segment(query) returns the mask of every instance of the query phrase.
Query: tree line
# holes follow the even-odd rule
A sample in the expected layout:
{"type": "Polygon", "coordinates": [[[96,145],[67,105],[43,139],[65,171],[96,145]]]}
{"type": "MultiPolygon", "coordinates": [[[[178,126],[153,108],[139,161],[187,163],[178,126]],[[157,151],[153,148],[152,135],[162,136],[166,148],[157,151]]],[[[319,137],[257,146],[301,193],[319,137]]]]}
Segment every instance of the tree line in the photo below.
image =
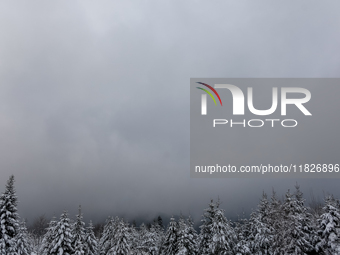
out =
{"type": "MultiPolygon", "coordinates": [[[[272,254],[340,254],[340,202],[332,196],[325,197],[324,205],[318,210],[312,210],[305,205],[305,200],[299,186],[295,186],[294,192],[288,190],[282,200],[278,199],[275,192],[268,198],[267,194],[263,193],[256,210],[252,212],[249,218],[243,218],[233,222],[227,219],[218,199],[215,203],[212,199],[204,211],[198,233],[194,227],[194,223],[191,217],[171,217],[169,224],[165,229],[160,217],[151,224],[142,224],[138,227],[118,217],[109,217],[106,222],[99,236],[95,236],[94,225],[90,222],[86,228],[80,206],[78,215],[73,222],[65,211],[61,214],[60,219],[53,218],[49,223],[47,228],[37,233],[33,233],[27,230],[25,222],[20,220],[17,210],[17,198],[14,187],[14,176],[11,176],[7,182],[5,191],[0,198],[0,255],[133,255],[246,255],[255,254],[259,255],[272,254]]],[[[41,218],[41,223],[45,220],[41,218]]]]}

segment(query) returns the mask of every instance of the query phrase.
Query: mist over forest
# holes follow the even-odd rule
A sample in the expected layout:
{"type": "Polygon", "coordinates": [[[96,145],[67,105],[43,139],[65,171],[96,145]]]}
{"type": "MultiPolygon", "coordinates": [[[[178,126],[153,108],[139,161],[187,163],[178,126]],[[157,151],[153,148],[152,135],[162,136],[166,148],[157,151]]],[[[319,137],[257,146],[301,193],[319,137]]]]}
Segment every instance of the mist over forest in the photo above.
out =
{"type": "Polygon", "coordinates": [[[20,218],[17,208],[18,202],[14,184],[13,174],[7,182],[6,187],[0,198],[0,254],[48,255],[53,254],[84,254],[89,255],[110,254],[123,255],[134,254],[169,255],[202,254],[325,254],[340,254],[340,200],[329,194],[324,199],[323,204],[312,195],[310,206],[305,205],[305,199],[298,183],[293,191],[288,190],[281,200],[273,189],[270,196],[263,192],[256,209],[251,212],[250,216],[242,214],[235,220],[228,218],[221,206],[222,202],[220,198],[211,201],[203,212],[197,229],[191,215],[170,216],[170,221],[164,221],[160,215],[151,222],[144,222],[140,223],[135,220],[130,221],[118,216],[109,216],[104,223],[93,224],[91,220],[87,225],[83,219],[83,212],[80,204],[76,217],[70,217],[67,211],[63,211],[59,219],[55,217],[48,219],[43,215],[36,218],[32,225],[27,228],[25,220],[20,218]]]}

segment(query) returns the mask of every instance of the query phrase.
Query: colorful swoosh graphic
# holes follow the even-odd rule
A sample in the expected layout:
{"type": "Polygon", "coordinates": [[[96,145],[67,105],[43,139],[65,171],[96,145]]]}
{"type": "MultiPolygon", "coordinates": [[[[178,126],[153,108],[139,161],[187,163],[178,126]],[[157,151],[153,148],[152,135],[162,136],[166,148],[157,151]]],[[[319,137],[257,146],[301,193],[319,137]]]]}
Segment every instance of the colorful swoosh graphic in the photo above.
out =
{"type": "Polygon", "coordinates": [[[209,94],[213,100],[215,104],[216,105],[217,105],[216,102],[215,98],[213,96],[208,90],[198,87],[197,88],[202,90],[209,94]]]}
{"type": "MultiPolygon", "coordinates": [[[[212,90],[218,98],[220,102],[220,103],[222,107],[222,102],[220,97],[216,90],[211,86],[207,84],[201,82],[197,82],[197,83],[205,86],[212,90]]],[[[197,88],[202,90],[209,94],[212,98],[215,103],[215,106],[216,104],[217,106],[216,101],[214,97],[208,90],[198,87],[197,88]]]]}

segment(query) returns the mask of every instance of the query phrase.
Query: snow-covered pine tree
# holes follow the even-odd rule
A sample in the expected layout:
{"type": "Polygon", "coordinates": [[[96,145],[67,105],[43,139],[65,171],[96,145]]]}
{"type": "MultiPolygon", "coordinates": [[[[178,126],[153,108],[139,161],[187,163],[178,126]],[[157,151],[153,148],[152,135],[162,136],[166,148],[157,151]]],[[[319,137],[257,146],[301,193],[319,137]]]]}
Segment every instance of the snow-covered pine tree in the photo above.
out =
{"type": "Polygon", "coordinates": [[[60,221],[55,225],[54,230],[51,237],[52,242],[50,248],[51,246],[51,248],[48,254],[51,255],[69,255],[73,254],[72,239],[73,241],[72,230],[70,225],[70,221],[69,219],[66,211],[60,216],[60,221]]]}
{"type": "Polygon", "coordinates": [[[178,226],[177,231],[177,244],[178,250],[177,254],[180,255],[184,255],[187,253],[187,249],[185,246],[186,239],[188,238],[187,235],[187,226],[184,218],[182,214],[181,214],[179,218],[177,226],[178,226]]]}
{"type": "Polygon", "coordinates": [[[49,255],[49,253],[52,247],[51,248],[52,241],[53,235],[54,237],[53,231],[54,233],[54,227],[56,226],[57,222],[55,218],[56,217],[53,217],[48,226],[47,231],[44,236],[42,242],[41,246],[39,250],[39,254],[44,255],[49,255]]]}
{"type": "Polygon", "coordinates": [[[208,207],[205,211],[202,221],[204,223],[199,227],[201,228],[200,239],[200,246],[198,254],[202,255],[221,254],[234,254],[235,251],[236,241],[237,240],[235,232],[230,223],[224,215],[224,211],[219,207],[220,203],[219,201],[215,204],[212,199],[208,207]]]}
{"type": "Polygon", "coordinates": [[[336,254],[340,254],[340,240],[339,236],[340,230],[340,214],[338,209],[336,206],[336,202],[332,196],[330,196],[325,199],[325,205],[323,208],[324,213],[320,216],[318,228],[319,241],[316,245],[316,251],[320,253],[325,252],[323,253],[327,255],[336,254]]]}
{"type": "Polygon", "coordinates": [[[224,210],[220,209],[218,203],[217,206],[215,210],[214,216],[211,227],[212,241],[211,239],[210,248],[211,254],[231,255],[234,254],[235,245],[236,237],[235,233],[229,222],[226,218],[224,214],[224,210]]]}
{"type": "Polygon", "coordinates": [[[268,225],[273,228],[272,237],[272,243],[271,248],[273,252],[281,246],[282,240],[280,236],[280,228],[281,230],[283,226],[282,224],[283,220],[282,219],[281,202],[277,199],[276,194],[276,193],[273,188],[272,192],[271,201],[269,206],[268,225]]]}
{"type": "Polygon", "coordinates": [[[202,216],[202,224],[200,227],[200,235],[199,237],[200,241],[199,250],[198,254],[204,255],[208,255],[211,254],[210,243],[211,245],[212,237],[212,232],[211,228],[213,220],[215,216],[215,204],[212,199],[211,201],[208,208],[204,210],[206,211],[205,212],[202,216]]]}
{"type": "MultiPolygon", "coordinates": [[[[189,215],[187,221],[188,231],[188,235],[191,236],[194,244],[193,250],[197,255],[199,243],[199,234],[198,236],[197,232],[194,227],[194,222],[191,216],[192,215],[189,215]]],[[[192,249],[187,249],[190,250],[192,249]]]]}
{"type": "Polygon", "coordinates": [[[234,222],[234,229],[237,240],[237,242],[235,248],[235,252],[237,255],[240,254],[251,254],[250,249],[250,244],[248,241],[248,239],[250,235],[250,222],[245,216],[243,211],[242,219],[241,217],[237,222],[234,222]]]}
{"type": "Polygon", "coordinates": [[[269,216],[270,206],[269,202],[267,198],[267,195],[263,192],[262,198],[258,206],[256,213],[251,216],[251,231],[253,238],[251,249],[252,253],[257,254],[271,254],[271,245],[272,247],[274,229],[271,225],[269,216]]]}
{"type": "Polygon", "coordinates": [[[158,225],[156,224],[157,225],[152,224],[149,230],[147,229],[144,230],[142,242],[142,246],[144,251],[148,253],[147,254],[155,255],[159,253],[160,243],[159,245],[160,240],[160,236],[158,231],[159,229],[158,225]]]}
{"type": "Polygon", "coordinates": [[[315,241],[316,231],[316,224],[314,223],[314,219],[312,215],[309,211],[310,211],[310,208],[308,208],[304,205],[305,201],[305,200],[298,184],[296,184],[295,187],[295,192],[296,210],[295,221],[299,222],[298,226],[300,226],[300,229],[296,232],[297,234],[299,230],[300,235],[299,236],[298,245],[302,251],[308,254],[315,252],[314,241],[315,241]]]}
{"type": "MultiPolygon", "coordinates": [[[[300,248],[296,246],[295,240],[297,237],[293,231],[294,231],[297,226],[295,228],[295,221],[294,223],[295,218],[296,204],[293,197],[293,194],[290,193],[289,189],[285,195],[285,198],[281,207],[282,217],[281,225],[278,234],[281,238],[281,242],[279,246],[274,250],[278,253],[284,253],[286,250],[289,254],[293,254],[295,248],[298,249],[300,248]]],[[[297,250],[298,254],[302,254],[301,250],[297,250]]]]}
{"type": "Polygon", "coordinates": [[[175,217],[171,217],[169,225],[166,232],[164,242],[161,248],[161,255],[176,255],[178,251],[177,242],[177,224],[174,218],[175,217]]]}
{"type": "MultiPolygon", "coordinates": [[[[162,245],[164,241],[165,236],[163,222],[162,218],[159,216],[158,215],[157,221],[152,225],[150,229],[151,233],[153,233],[154,237],[153,237],[155,241],[155,248],[159,251],[160,250],[162,245]],[[151,229],[152,227],[152,231],[151,229]]],[[[158,254],[158,252],[157,253],[154,254],[158,254]]]]}
{"type": "Polygon", "coordinates": [[[184,220],[183,216],[181,214],[178,224],[178,239],[177,243],[178,251],[177,255],[193,255],[197,254],[197,234],[194,228],[193,227],[193,222],[190,216],[189,215],[188,221],[184,220]]]}
{"type": "Polygon", "coordinates": [[[185,246],[184,245],[185,233],[187,227],[186,224],[185,220],[182,214],[183,213],[181,213],[178,220],[177,225],[177,242],[176,247],[177,245],[178,250],[177,254],[185,254],[186,250],[185,246]]]}
{"type": "MultiPolygon", "coordinates": [[[[247,230],[248,232],[245,240],[246,242],[247,247],[249,248],[252,254],[255,254],[256,248],[255,237],[258,232],[256,226],[257,222],[256,221],[258,216],[258,212],[257,211],[253,211],[250,215],[250,217],[248,223],[247,230]]],[[[242,239],[239,238],[239,243],[242,239]]]]}
{"type": "Polygon", "coordinates": [[[131,247],[132,254],[136,255],[140,254],[136,251],[138,251],[139,243],[140,245],[139,238],[139,231],[138,231],[136,226],[136,222],[134,219],[129,228],[130,244],[130,249],[131,247]]]}
{"type": "Polygon", "coordinates": [[[23,220],[20,224],[18,233],[15,239],[16,239],[16,246],[17,255],[29,255],[32,253],[33,249],[32,245],[30,242],[29,236],[27,230],[26,225],[24,221],[23,220]]]}
{"type": "Polygon", "coordinates": [[[85,243],[85,255],[97,255],[98,251],[98,245],[97,240],[94,233],[93,229],[93,225],[91,220],[89,224],[89,225],[86,230],[85,243]]]}
{"type": "Polygon", "coordinates": [[[282,253],[295,254],[305,254],[313,250],[313,246],[309,242],[309,236],[305,229],[307,221],[306,217],[307,217],[306,211],[307,209],[303,206],[302,193],[298,192],[297,196],[300,202],[288,191],[285,196],[285,199],[281,207],[282,215],[282,225],[279,231],[279,235],[281,238],[281,245],[276,248],[276,252],[282,253]]]}
{"type": "Polygon", "coordinates": [[[116,227],[113,239],[111,243],[111,247],[107,254],[108,255],[129,255],[131,251],[130,242],[131,237],[129,236],[129,232],[130,233],[128,224],[123,221],[125,220],[121,219],[122,220],[117,219],[116,222],[116,227]]]}
{"type": "MultiPolygon", "coordinates": [[[[148,233],[149,231],[144,223],[142,223],[139,228],[139,231],[136,231],[135,234],[134,238],[135,240],[135,246],[134,253],[137,255],[151,254],[149,252],[149,243],[148,233]]],[[[152,241],[152,246],[154,245],[152,241]]]]}
{"type": "Polygon", "coordinates": [[[74,251],[74,255],[84,255],[85,253],[86,248],[85,243],[85,224],[82,219],[81,206],[79,206],[79,212],[76,219],[75,223],[73,225],[72,237],[73,236],[72,242],[72,246],[74,251]]]}
{"type": "Polygon", "coordinates": [[[106,255],[109,250],[110,250],[111,246],[111,241],[113,238],[114,234],[115,222],[113,218],[111,217],[109,217],[106,222],[105,226],[104,227],[103,233],[100,239],[99,243],[100,255],[106,255]]]}
{"type": "Polygon", "coordinates": [[[138,227],[136,227],[134,233],[133,237],[134,241],[134,251],[137,255],[142,254],[143,254],[143,246],[142,246],[146,230],[146,227],[144,223],[143,223],[138,227]]]}
{"type": "Polygon", "coordinates": [[[14,183],[14,175],[11,175],[8,181],[7,180],[6,188],[5,192],[1,195],[0,200],[0,249],[6,252],[1,254],[12,255],[10,254],[16,255],[16,247],[15,238],[18,233],[19,227],[19,217],[17,213],[17,197],[15,192],[14,183]]]}

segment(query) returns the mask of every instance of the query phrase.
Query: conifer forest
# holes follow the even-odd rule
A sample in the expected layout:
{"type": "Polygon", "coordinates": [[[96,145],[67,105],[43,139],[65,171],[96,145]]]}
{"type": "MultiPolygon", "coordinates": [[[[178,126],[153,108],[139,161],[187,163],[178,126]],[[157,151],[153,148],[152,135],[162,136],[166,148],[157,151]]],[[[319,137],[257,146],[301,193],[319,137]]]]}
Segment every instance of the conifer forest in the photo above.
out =
{"type": "Polygon", "coordinates": [[[0,254],[5,255],[130,255],[227,255],[256,254],[260,255],[269,254],[340,254],[340,202],[332,196],[325,197],[323,206],[317,206],[312,209],[306,206],[303,194],[297,184],[293,192],[288,190],[283,199],[279,199],[274,191],[269,198],[264,192],[256,209],[252,212],[249,218],[240,219],[233,222],[228,220],[220,206],[220,201],[211,201],[203,212],[198,232],[194,227],[193,219],[189,216],[171,217],[168,226],[163,226],[163,222],[161,217],[156,218],[151,225],[142,223],[139,227],[134,223],[130,223],[119,217],[109,217],[101,231],[96,236],[92,222],[86,226],[83,220],[81,207],[77,216],[71,219],[66,211],[62,212],[59,219],[53,218],[49,221],[48,226],[40,232],[27,230],[25,221],[20,219],[17,209],[18,202],[14,184],[13,174],[9,179],[0,199],[0,254]]]}

